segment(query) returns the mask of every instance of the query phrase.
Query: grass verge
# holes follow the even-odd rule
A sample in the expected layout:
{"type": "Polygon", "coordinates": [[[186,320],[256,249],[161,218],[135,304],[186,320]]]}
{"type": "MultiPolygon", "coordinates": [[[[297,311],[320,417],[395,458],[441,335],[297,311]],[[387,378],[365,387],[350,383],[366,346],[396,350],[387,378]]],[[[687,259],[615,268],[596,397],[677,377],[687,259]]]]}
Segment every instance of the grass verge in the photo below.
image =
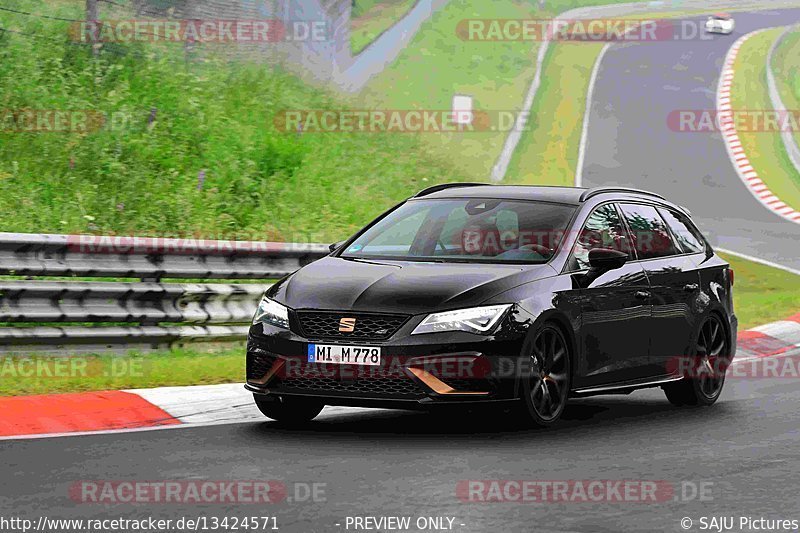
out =
{"type": "MultiPolygon", "coordinates": [[[[779,132],[755,132],[739,131],[738,133],[745,153],[760,177],[774,194],[796,210],[800,210],[800,175],[793,166],[789,158],[779,132]]],[[[768,91],[766,78],[767,58],[770,47],[784,30],[780,28],[765,31],[754,36],[743,44],[735,62],[735,75],[731,90],[731,105],[734,110],[774,110],[768,91]]]]}
{"type": "Polygon", "coordinates": [[[357,0],[353,8],[353,17],[351,21],[351,50],[354,55],[359,53],[382,34],[406,15],[414,6],[418,0],[357,0]]]}
{"type": "MultiPolygon", "coordinates": [[[[773,69],[782,99],[787,109],[796,110],[800,109],[800,29],[787,35],[776,50],[773,59],[773,69]]],[[[800,145],[800,131],[795,131],[795,137],[800,145]]]]}
{"type": "Polygon", "coordinates": [[[243,344],[208,353],[208,347],[188,347],[144,354],[131,353],[124,356],[94,355],[65,357],[47,356],[0,356],[0,396],[10,396],[158,387],[165,386],[200,385],[243,382],[245,374],[245,348],[243,344]]]}
{"type": "MultiPolygon", "coordinates": [[[[521,108],[524,96],[535,72],[535,59],[539,42],[466,41],[457,36],[458,23],[466,19],[525,19],[536,15],[530,7],[536,3],[511,0],[495,0],[491,2],[452,1],[429,19],[394,63],[370,81],[359,96],[359,100],[370,109],[413,109],[447,111],[451,109],[453,95],[460,94],[472,96],[475,109],[491,113],[507,111],[513,114],[521,108]]],[[[499,127],[490,131],[427,133],[420,135],[428,147],[455,168],[463,180],[486,181],[508,133],[499,127]]]]}
{"type": "MultiPolygon", "coordinates": [[[[573,8],[605,5],[616,3],[608,0],[547,0],[541,10],[538,0],[496,0],[490,3],[464,0],[451,2],[431,17],[394,64],[373,79],[362,92],[361,96],[367,106],[394,109],[450,110],[454,94],[472,95],[475,110],[515,114],[521,110],[525,96],[535,73],[537,52],[541,43],[533,41],[466,41],[457,37],[458,23],[466,19],[546,19],[573,8]]],[[[511,182],[544,183],[566,183],[574,174],[575,161],[588,77],[584,64],[593,65],[592,54],[583,55],[588,49],[599,53],[600,45],[575,45],[554,53],[555,62],[544,69],[543,85],[549,85],[549,92],[543,97],[544,87],[540,87],[531,115],[534,123],[525,133],[519,149],[525,153],[516,156],[509,174],[511,182]],[[563,150],[564,142],[574,143],[574,149],[563,150]],[[562,72],[572,68],[574,73],[562,72]],[[574,129],[577,122],[577,137],[574,129]]],[[[496,118],[490,131],[422,135],[434,152],[441,153],[464,179],[483,181],[487,179],[509,132],[496,118]]]]}
{"type": "Polygon", "coordinates": [[[740,322],[740,330],[747,329],[771,322],[781,320],[800,311],[800,277],[774,268],[724,254],[719,254],[730,263],[735,272],[735,283],[734,292],[736,313],[740,322]]]}
{"type": "Polygon", "coordinates": [[[604,45],[596,43],[561,43],[551,45],[543,67],[542,83],[532,109],[530,125],[523,135],[509,167],[506,180],[510,183],[545,184],[570,186],[574,184],[584,112],[590,77],[595,62],[604,45]]]}
{"type": "MultiPolygon", "coordinates": [[[[86,47],[67,42],[69,23],[0,11],[0,27],[41,37],[0,31],[0,227],[9,232],[123,234],[305,242],[331,242],[343,239],[387,207],[433,183],[459,180],[454,170],[413,135],[282,132],[280,118],[283,110],[350,108],[337,98],[286,73],[258,64],[234,63],[225,58],[202,57],[186,63],[182,45],[138,43],[109,46],[95,59],[86,47]],[[20,110],[90,111],[126,119],[123,123],[83,132],[50,132],[26,130],[20,110]]],[[[53,17],[81,18],[81,2],[51,4],[43,0],[16,0],[8,7],[53,17]]]]}

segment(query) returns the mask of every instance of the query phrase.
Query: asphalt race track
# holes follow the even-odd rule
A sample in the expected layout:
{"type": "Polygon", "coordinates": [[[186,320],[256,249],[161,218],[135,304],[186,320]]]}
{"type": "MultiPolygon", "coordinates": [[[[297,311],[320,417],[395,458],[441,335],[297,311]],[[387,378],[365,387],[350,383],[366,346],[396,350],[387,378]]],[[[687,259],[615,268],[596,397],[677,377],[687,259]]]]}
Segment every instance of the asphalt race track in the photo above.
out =
{"type": "Polygon", "coordinates": [[[760,204],[740,180],[728,156],[720,133],[694,133],[673,131],[668,127],[667,118],[675,110],[714,110],[716,92],[723,61],[730,46],[742,35],[761,28],[789,25],[800,21],[800,9],[735,14],[736,30],[730,36],[716,35],[710,40],[698,40],[619,44],[611,47],[601,64],[592,102],[583,175],[583,186],[613,184],[633,186],[658,192],[689,208],[714,245],[774,262],[800,270],[800,257],[796,243],[800,241],[800,225],[785,220],[760,204]]]}
{"type": "Polygon", "coordinates": [[[561,532],[680,531],[679,519],[713,515],[791,517],[800,513],[796,491],[800,460],[798,439],[800,391],[794,379],[738,379],[727,382],[721,401],[711,408],[680,410],[669,405],[659,389],[637,392],[630,396],[599,397],[573,401],[558,426],[549,430],[521,429],[498,417],[439,417],[410,412],[357,410],[318,421],[303,429],[283,429],[268,421],[218,426],[108,435],[86,436],[0,443],[6,473],[0,491],[0,511],[5,515],[38,517],[46,510],[49,518],[79,518],[277,515],[280,530],[291,532],[343,531],[346,516],[380,515],[455,516],[455,531],[476,532],[556,531],[561,532]],[[272,506],[168,504],[111,505],[74,503],[68,496],[69,487],[77,480],[176,480],[276,480],[325,484],[325,502],[276,504],[272,506]],[[600,479],[663,480],[680,487],[686,481],[686,501],[647,503],[464,503],[455,495],[458,481],[473,479],[590,480],[600,479]],[[712,500],[699,501],[691,487],[705,486],[712,500]]]}
{"type": "MultiPolygon", "coordinates": [[[[520,429],[510,420],[495,416],[440,416],[380,410],[357,410],[326,417],[300,429],[285,429],[269,421],[155,431],[0,442],[4,476],[0,485],[0,516],[68,518],[239,516],[276,515],[281,532],[343,532],[347,516],[454,516],[454,532],[556,532],[683,531],[680,519],[722,515],[800,519],[798,492],[800,469],[800,389],[795,379],[729,379],[720,401],[712,408],[680,409],[672,407],[659,389],[572,401],[559,425],[549,430],[520,429]],[[78,480],[269,480],[326,484],[324,501],[283,503],[270,506],[169,504],[79,504],[69,498],[69,487],[78,480]],[[458,481],[478,479],[563,480],[662,480],[687,489],[673,500],[653,503],[464,503],[455,495],[458,481]],[[709,482],[711,500],[701,501],[692,488],[709,482]]],[[[584,177],[585,185],[617,183],[656,190],[689,207],[716,244],[800,269],[797,247],[800,229],[760,206],[735,174],[719,135],[671,132],[665,122],[669,112],[676,109],[713,109],[719,70],[729,46],[742,34],[761,27],[783,25],[800,20],[800,10],[736,15],[737,33],[704,41],[615,45],[606,56],[595,91],[584,177]]]]}

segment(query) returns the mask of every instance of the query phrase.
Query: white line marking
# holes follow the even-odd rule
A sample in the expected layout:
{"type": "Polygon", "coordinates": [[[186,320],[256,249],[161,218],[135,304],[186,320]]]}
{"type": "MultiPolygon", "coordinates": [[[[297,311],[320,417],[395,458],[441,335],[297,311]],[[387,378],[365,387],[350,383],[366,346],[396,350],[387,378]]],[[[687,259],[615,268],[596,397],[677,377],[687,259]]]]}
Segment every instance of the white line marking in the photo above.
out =
{"type": "MultiPolygon", "coordinates": [[[[509,132],[504,142],[503,148],[491,170],[490,178],[492,182],[498,183],[504,180],[523,133],[525,126],[528,122],[530,112],[535,102],[541,83],[545,62],[550,45],[550,40],[544,40],[539,48],[536,63],[536,70],[523,102],[522,111],[517,116],[513,130],[509,132]]],[[[551,26],[548,25],[548,31],[551,26]]]]}
{"type": "Polygon", "coordinates": [[[753,331],[757,331],[764,334],[777,339],[787,344],[795,345],[800,343],[800,323],[786,320],[787,321],[780,321],[753,328],[753,331]]]}
{"type": "MultiPolygon", "coordinates": [[[[93,431],[70,432],[24,435],[4,436],[0,436],[0,441],[27,440],[33,440],[53,438],[98,435],[108,435],[155,431],[197,428],[198,427],[206,427],[247,423],[252,423],[257,424],[271,421],[265,417],[258,420],[247,419],[225,420],[208,421],[199,423],[188,423],[172,425],[117,429],[93,431]]],[[[364,411],[374,411],[374,409],[328,406],[318,416],[315,420],[322,420],[328,417],[349,413],[364,411]]]]}
{"type": "Polygon", "coordinates": [[[761,360],[769,358],[784,358],[794,356],[799,354],[797,348],[800,348],[800,345],[794,348],[790,348],[788,351],[777,354],[770,355],[749,357],[743,358],[735,358],[732,364],[736,364],[741,363],[761,360]]]}
{"type": "Polygon", "coordinates": [[[602,61],[607,52],[613,43],[606,43],[597,58],[593,67],[589,82],[589,88],[587,94],[583,120],[581,137],[575,178],[574,182],[576,187],[583,187],[583,169],[588,141],[588,134],[593,96],[597,78],[602,61]]]}
{"type": "Polygon", "coordinates": [[[184,423],[196,423],[213,422],[219,420],[239,419],[259,420],[264,417],[258,410],[253,401],[252,394],[244,389],[241,384],[225,384],[221,385],[208,385],[188,387],[164,387],[148,389],[136,389],[124,391],[138,396],[166,412],[174,418],[184,423]]]}
{"type": "Polygon", "coordinates": [[[182,424],[162,426],[154,426],[148,427],[90,431],[53,433],[5,436],[0,436],[0,441],[25,440],[31,440],[53,438],[94,435],[105,435],[155,431],[209,426],[239,423],[238,421],[230,421],[228,422],[222,422],[202,424],[182,424]]]}
{"type": "Polygon", "coordinates": [[[791,273],[800,276],[800,270],[799,270],[776,263],[727,249],[715,247],[715,250],[719,252],[757,263],[791,273]]]}

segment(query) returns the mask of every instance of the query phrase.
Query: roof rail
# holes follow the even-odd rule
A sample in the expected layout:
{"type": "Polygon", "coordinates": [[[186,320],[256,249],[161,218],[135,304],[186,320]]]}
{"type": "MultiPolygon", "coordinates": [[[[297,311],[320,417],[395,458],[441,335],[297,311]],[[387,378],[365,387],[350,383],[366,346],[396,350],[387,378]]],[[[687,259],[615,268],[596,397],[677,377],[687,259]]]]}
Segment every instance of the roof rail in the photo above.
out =
{"type": "Polygon", "coordinates": [[[463,183],[448,183],[436,185],[427,188],[417,193],[413,198],[418,198],[444,190],[452,188],[467,187],[480,186],[489,185],[484,183],[465,182],[463,183]]]}
{"type": "Polygon", "coordinates": [[[597,187],[587,190],[581,194],[579,201],[584,202],[593,197],[601,194],[610,193],[630,193],[650,196],[664,200],[667,199],[658,194],[648,191],[632,188],[609,186],[600,186],[602,187],[597,187]]]}

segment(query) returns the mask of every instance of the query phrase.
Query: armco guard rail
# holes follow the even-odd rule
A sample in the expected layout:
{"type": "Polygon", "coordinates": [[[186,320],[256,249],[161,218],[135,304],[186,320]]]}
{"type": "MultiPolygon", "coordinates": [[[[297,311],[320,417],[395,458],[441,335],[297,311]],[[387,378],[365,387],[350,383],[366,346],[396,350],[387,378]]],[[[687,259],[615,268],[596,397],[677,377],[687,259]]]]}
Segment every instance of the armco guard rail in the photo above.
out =
{"type": "Polygon", "coordinates": [[[165,279],[269,280],[279,278],[329,253],[327,245],[311,244],[126,237],[21,234],[0,233],[0,277],[0,333],[0,353],[44,353],[110,351],[163,348],[182,341],[226,341],[243,339],[258,301],[269,284],[163,283],[165,279]],[[101,281],[37,279],[42,278],[126,278],[140,281],[101,281]]]}

